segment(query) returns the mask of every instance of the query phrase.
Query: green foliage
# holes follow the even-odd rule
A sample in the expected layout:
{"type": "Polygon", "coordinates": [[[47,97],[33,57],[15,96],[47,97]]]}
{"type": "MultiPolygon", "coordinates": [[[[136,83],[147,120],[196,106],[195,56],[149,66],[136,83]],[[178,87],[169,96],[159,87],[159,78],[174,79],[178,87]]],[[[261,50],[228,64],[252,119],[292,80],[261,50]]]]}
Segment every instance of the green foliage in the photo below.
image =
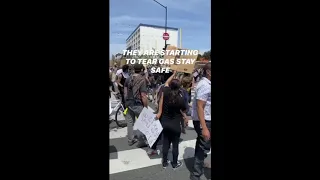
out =
{"type": "Polygon", "coordinates": [[[205,53],[201,56],[204,57],[206,59],[211,60],[211,49],[209,51],[203,52],[205,53]]]}

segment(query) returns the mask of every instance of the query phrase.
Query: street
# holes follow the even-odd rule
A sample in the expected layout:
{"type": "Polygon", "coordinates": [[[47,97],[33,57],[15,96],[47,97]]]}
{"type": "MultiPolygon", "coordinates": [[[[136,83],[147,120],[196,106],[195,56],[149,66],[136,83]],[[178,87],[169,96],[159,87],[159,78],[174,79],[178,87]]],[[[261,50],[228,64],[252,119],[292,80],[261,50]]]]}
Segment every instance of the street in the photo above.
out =
{"type": "MultiPolygon", "coordinates": [[[[131,146],[128,145],[127,134],[127,127],[122,128],[118,128],[115,122],[110,123],[109,134],[110,138],[109,145],[109,163],[110,167],[109,171],[111,180],[152,180],[166,180],[189,179],[190,171],[192,168],[195,144],[197,135],[193,128],[192,119],[189,120],[189,125],[186,129],[186,134],[181,134],[179,148],[179,160],[182,160],[183,166],[176,170],[172,169],[171,165],[165,169],[162,168],[161,161],[162,154],[149,157],[146,152],[147,147],[141,148],[136,147],[137,143],[131,146]]],[[[211,175],[211,169],[205,169],[205,173],[202,179],[210,179],[211,175]]],[[[149,108],[155,110],[155,105],[149,101],[149,108]]],[[[172,154],[170,149],[169,154],[169,160],[172,160],[172,154]]],[[[158,149],[162,150],[161,142],[158,146],[158,149]]],[[[207,159],[211,159],[210,151],[207,159]]],[[[194,96],[194,92],[192,92],[192,97],[194,96]]],[[[110,98],[114,100],[114,97],[110,98]]]]}

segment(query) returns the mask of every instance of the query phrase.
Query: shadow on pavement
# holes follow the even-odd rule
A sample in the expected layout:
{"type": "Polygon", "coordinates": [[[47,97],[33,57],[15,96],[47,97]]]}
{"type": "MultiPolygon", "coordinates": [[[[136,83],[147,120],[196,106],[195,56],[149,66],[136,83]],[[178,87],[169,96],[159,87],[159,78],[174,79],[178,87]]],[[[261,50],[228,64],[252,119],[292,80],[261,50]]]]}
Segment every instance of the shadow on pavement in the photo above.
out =
{"type": "Polygon", "coordinates": [[[117,154],[118,151],[115,146],[111,145],[110,147],[109,145],[109,159],[118,159],[117,154]]]}
{"type": "Polygon", "coordinates": [[[187,147],[184,152],[183,158],[185,162],[185,165],[189,171],[190,172],[192,171],[193,167],[194,158],[193,157],[191,158],[188,156],[186,155],[190,154],[194,154],[194,148],[188,147],[187,147]]]}
{"type": "Polygon", "coordinates": [[[186,130],[194,130],[194,128],[192,127],[188,127],[190,126],[186,127],[186,130]]]}
{"type": "MultiPolygon", "coordinates": [[[[190,157],[186,155],[193,153],[194,154],[195,149],[190,147],[187,147],[184,152],[183,159],[184,157],[184,162],[186,167],[189,171],[191,173],[193,169],[194,157],[190,158],[190,157]]],[[[207,179],[211,179],[211,168],[204,168],[204,174],[203,174],[206,178],[207,179]]],[[[205,162],[209,161],[207,159],[206,158],[205,162]]],[[[210,163],[211,161],[209,159],[210,163]]]]}

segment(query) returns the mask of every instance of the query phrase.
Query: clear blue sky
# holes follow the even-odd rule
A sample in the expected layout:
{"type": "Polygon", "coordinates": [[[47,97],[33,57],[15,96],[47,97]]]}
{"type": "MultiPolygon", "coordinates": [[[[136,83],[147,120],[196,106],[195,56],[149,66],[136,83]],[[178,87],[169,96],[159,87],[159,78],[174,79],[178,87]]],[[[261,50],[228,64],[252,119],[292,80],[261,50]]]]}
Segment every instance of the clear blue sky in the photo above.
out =
{"type": "MultiPolygon", "coordinates": [[[[211,49],[211,20],[210,22],[211,14],[211,0],[157,0],[162,4],[168,7],[168,19],[167,26],[178,28],[182,28],[182,44],[184,48],[200,50],[201,53],[211,49]]],[[[140,23],[164,26],[165,24],[165,9],[161,6],[152,0],[110,0],[110,58],[112,54],[121,53],[126,47],[126,39],[131,33],[140,23]]]]}

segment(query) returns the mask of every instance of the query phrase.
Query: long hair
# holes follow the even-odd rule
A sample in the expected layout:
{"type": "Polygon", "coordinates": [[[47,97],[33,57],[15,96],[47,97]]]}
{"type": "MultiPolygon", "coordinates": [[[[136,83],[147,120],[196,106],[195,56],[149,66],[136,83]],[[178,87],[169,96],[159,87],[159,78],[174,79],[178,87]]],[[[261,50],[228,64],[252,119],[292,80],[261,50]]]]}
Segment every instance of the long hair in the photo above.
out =
{"type": "Polygon", "coordinates": [[[179,102],[179,98],[181,98],[178,96],[181,96],[180,85],[181,87],[180,82],[178,79],[173,79],[169,85],[171,91],[169,93],[169,104],[175,104],[179,102]]]}

